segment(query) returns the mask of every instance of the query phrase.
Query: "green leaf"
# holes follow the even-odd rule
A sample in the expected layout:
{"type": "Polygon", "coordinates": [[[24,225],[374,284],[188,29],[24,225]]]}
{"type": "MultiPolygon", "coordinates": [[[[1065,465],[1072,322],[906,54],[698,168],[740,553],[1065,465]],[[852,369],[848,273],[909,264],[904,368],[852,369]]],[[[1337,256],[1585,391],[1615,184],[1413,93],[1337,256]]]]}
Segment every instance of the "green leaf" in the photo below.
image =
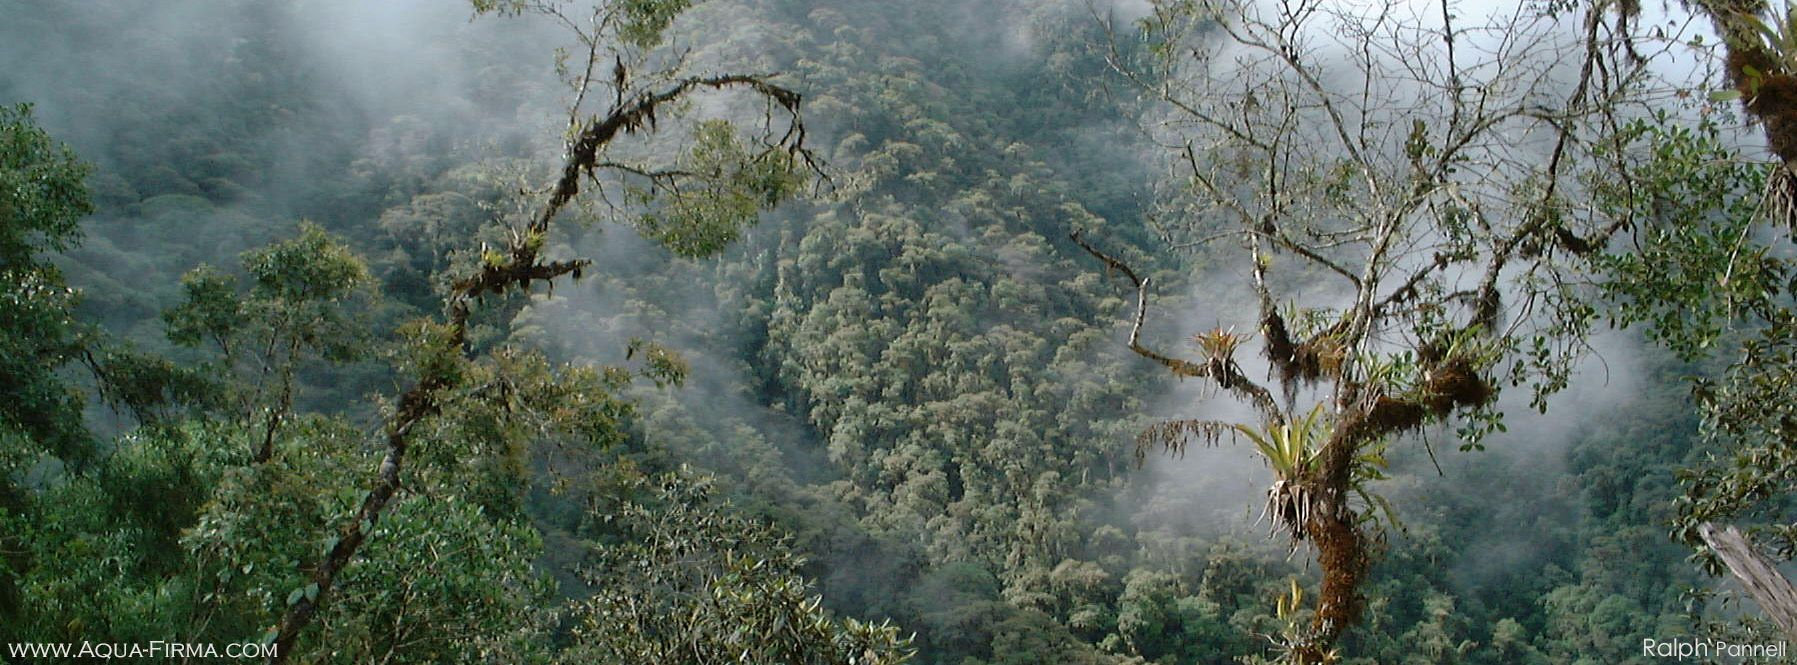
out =
{"type": "Polygon", "coordinates": [[[1730,89],[1728,90],[1720,90],[1709,92],[1708,99],[1713,102],[1723,102],[1736,100],[1741,98],[1742,94],[1737,90],[1730,89]]]}

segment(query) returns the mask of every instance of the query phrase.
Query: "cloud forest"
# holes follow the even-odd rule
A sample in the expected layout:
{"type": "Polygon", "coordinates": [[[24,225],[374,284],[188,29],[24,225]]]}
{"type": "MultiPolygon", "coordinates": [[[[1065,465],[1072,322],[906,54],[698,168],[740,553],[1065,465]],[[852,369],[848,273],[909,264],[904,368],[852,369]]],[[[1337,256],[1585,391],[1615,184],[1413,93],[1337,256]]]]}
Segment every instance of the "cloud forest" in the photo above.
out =
{"type": "Polygon", "coordinates": [[[1796,663],[1797,441],[1797,7],[1765,0],[1028,0],[0,1],[0,503],[0,662],[542,663],[941,665],[1502,664],[1796,663]]]}

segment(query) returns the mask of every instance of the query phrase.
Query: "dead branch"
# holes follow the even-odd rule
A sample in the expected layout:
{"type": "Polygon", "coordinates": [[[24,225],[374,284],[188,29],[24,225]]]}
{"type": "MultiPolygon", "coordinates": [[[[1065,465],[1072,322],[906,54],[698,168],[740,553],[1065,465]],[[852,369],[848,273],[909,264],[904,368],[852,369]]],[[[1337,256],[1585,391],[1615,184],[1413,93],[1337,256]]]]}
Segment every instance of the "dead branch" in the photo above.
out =
{"type": "Polygon", "coordinates": [[[1755,549],[1745,535],[1733,526],[1719,526],[1707,522],[1698,527],[1701,538],[1727,566],[1730,571],[1761,607],[1788,635],[1797,636],[1797,590],[1789,579],[1779,572],[1773,562],[1755,549]]]}

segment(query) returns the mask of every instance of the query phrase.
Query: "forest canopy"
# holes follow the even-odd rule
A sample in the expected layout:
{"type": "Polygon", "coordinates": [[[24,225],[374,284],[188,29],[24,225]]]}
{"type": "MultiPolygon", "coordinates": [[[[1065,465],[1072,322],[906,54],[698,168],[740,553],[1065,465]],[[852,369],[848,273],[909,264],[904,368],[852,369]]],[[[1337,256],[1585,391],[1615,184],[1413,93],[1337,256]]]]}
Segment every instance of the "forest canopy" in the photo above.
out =
{"type": "Polygon", "coordinates": [[[1786,499],[1793,461],[1789,152],[1790,12],[1764,3],[1467,3],[683,0],[267,3],[185,0],[171,4],[9,3],[1,30],[0,259],[0,638],[7,662],[63,662],[56,645],[210,644],[264,662],[1083,663],[1655,663],[1643,640],[1766,644],[1791,637],[1734,584],[1711,536],[1732,525],[1774,565],[1797,555],[1786,499]]]}

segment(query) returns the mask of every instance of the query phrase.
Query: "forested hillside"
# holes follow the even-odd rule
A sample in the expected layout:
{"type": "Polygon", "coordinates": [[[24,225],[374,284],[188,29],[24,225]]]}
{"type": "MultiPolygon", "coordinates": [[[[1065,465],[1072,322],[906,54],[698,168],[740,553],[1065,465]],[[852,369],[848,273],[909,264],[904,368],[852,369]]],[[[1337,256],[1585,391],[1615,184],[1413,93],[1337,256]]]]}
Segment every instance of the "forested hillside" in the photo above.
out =
{"type": "MultiPolygon", "coordinates": [[[[1789,367],[1788,231],[1760,207],[1768,167],[1756,137],[1780,63],[1720,70],[1727,83],[1646,73],[1656,57],[1683,58],[1708,5],[1645,19],[1606,4],[1544,3],[1507,25],[1588,60],[1502,81],[1475,61],[1528,51],[1467,36],[1431,74],[1458,70],[1444,112],[1359,113],[1358,162],[1330,155],[1332,106],[1303,102],[1305,61],[1327,49],[1249,62],[1220,47],[1260,15],[1182,2],[751,0],[511,3],[0,2],[0,293],[0,643],[277,644],[290,662],[1063,663],[1651,663],[1643,639],[1777,640],[1694,535],[1705,520],[1752,522],[1770,554],[1793,555],[1783,496],[1790,472],[1789,367]],[[1396,240],[1343,221],[1393,200],[1392,220],[1433,224],[1396,240]],[[1336,486],[1325,471],[1329,445],[1353,445],[1336,486]],[[1294,67],[1257,84],[1252,63],[1294,67]],[[1510,104],[1489,123],[1459,116],[1510,104]],[[1348,532],[1354,563],[1332,557],[1348,532]]],[[[1362,43],[1427,33],[1425,17],[1362,43]]],[[[12,651],[5,662],[62,662],[12,651]]]]}

